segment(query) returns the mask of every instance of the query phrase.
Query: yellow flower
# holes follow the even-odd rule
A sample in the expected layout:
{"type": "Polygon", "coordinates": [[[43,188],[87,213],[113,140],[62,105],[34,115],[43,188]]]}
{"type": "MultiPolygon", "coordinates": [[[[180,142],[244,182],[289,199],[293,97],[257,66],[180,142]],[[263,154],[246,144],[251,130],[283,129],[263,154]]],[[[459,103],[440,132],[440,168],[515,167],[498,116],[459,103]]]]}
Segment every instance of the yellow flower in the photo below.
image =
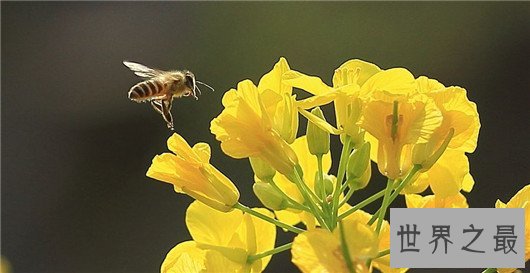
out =
{"type": "MultiPolygon", "coordinates": [[[[530,185],[527,185],[517,192],[506,204],[501,201],[497,199],[495,206],[497,208],[524,208],[525,220],[525,261],[530,260],[530,185]]],[[[499,272],[503,273],[507,273],[515,271],[515,269],[498,269],[499,272]]]]}
{"type": "MultiPolygon", "coordinates": [[[[317,158],[310,153],[307,142],[307,136],[303,136],[296,139],[291,146],[291,147],[299,159],[299,164],[303,172],[303,180],[312,191],[315,192],[315,179],[318,171],[317,158]]],[[[281,211],[276,211],[275,213],[278,219],[289,224],[294,225],[302,221],[307,225],[310,224],[311,227],[314,223],[314,218],[307,213],[294,210],[285,210],[281,211]]],[[[303,203],[304,199],[295,184],[283,175],[277,175],[273,178],[275,182],[282,191],[299,203],[303,203]]],[[[331,155],[329,152],[323,155],[323,173],[327,174],[331,167],[331,155]]]]}
{"type": "Polygon", "coordinates": [[[468,192],[472,189],[474,182],[472,177],[469,173],[469,164],[464,152],[473,152],[476,148],[480,123],[476,105],[468,100],[465,89],[458,87],[445,87],[437,81],[423,76],[416,79],[419,91],[433,100],[442,113],[443,119],[439,127],[435,129],[428,142],[415,145],[413,152],[413,163],[422,164],[426,172],[421,174],[418,179],[404,189],[406,193],[421,193],[430,183],[431,188],[437,197],[444,198],[455,195],[462,189],[468,192]],[[438,149],[445,149],[442,144],[446,139],[450,140],[444,144],[446,148],[441,157],[434,155],[438,149]]]}
{"type": "MultiPolygon", "coordinates": [[[[302,109],[307,109],[334,102],[338,130],[324,123],[314,123],[329,132],[335,134],[340,133],[341,137],[345,134],[351,136],[354,143],[362,143],[362,131],[356,123],[361,115],[362,102],[359,98],[359,86],[363,84],[367,79],[381,70],[376,65],[360,60],[354,59],[346,62],[336,69],[333,78],[333,87],[327,86],[320,78],[306,75],[296,71],[289,71],[284,74],[283,79],[285,84],[302,89],[312,94],[313,96],[303,100],[297,101],[297,106],[302,109]]],[[[300,111],[305,116],[310,118],[306,112],[300,111]]],[[[315,122],[315,118],[309,120],[315,122]]]]}
{"type": "Polygon", "coordinates": [[[421,193],[429,186],[435,195],[440,198],[444,198],[458,194],[462,190],[469,192],[473,189],[474,182],[473,178],[469,172],[469,163],[467,157],[463,151],[448,149],[442,155],[434,165],[427,171],[419,174],[417,178],[404,188],[403,193],[421,193]]]}
{"type": "MultiPolygon", "coordinates": [[[[439,149],[451,130],[453,130],[453,135],[447,145],[447,149],[454,149],[470,153],[474,151],[477,145],[478,135],[480,127],[480,123],[476,105],[468,100],[465,89],[458,87],[441,88],[435,84],[425,86],[421,87],[422,91],[429,97],[433,99],[443,116],[443,120],[441,124],[433,133],[428,142],[417,146],[414,151],[415,163],[421,164],[438,149],[439,149]],[[429,88],[438,88],[434,90],[429,90],[429,88]]],[[[423,77],[421,81],[427,81],[431,80],[423,77]]],[[[426,165],[426,170],[430,167],[426,165]]]]}
{"type": "MultiPolygon", "coordinates": [[[[298,235],[294,240],[292,248],[293,263],[297,265],[302,272],[307,273],[317,272],[322,273],[328,272],[333,273],[350,272],[347,266],[343,243],[347,246],[350,261],[352,261],[355,272],[372,272],[372,268],[366,268],[366,260],[375,257],[379,251],[386,250],[390,248],[390,227],[387,221],[384,221],[379,237],[375,232],[375,224],[369,226],[365,224],[372,216],[364,211],[358,211],[345,218],[342,224],[344,231],[341,235],[340,228],[335,229],[333,232],[317,228],[298,235]]],[[[403,273],[408,269],[390,268],[390,257],[387,255],[374,259],[372,262],[373,267],[378,268],[381,272],[388,273],[403,273]]]]}
{"type": "Polygon", "coordinates": [[[300,234],[294,239],[292,249],[292,262],[304,273],[322,273],[326,272],[333,273],[350,272],[347,264],[347,260],[351,261],[351,267],[356,269],[356,272],[370,272],[366,265],[366,260],[375,257],[378,252],[378,241],[377,234],[368,226],[354,217],[348,217],[343,220],[342,226],[344,230],[338,228],[333,232],[318,228],[300,234]]]}
{"type": "MultiPolygon", "coordinates": [[[[377,149],[377,159],[378,167],[381,173],[391,179],[395,179],[406,174],[412,165],[411,150],[414,144],[427,142],[434,131],[442,122],[442,115],[431,98],[421,94],[406,94],[406,88],[400,88],[394,84],[386,83],[387,79],[378,75],[389,71],[384,71],[375,75],[366,82],[362,88],[369,84],[374,90],[369,89],[365,90],[370,96],[364,106],[362,115],[359,124],[370,134],[366,139],[372,143],[372,149],[377,149]],[[388,86],[400,93],[391,93],[387,91],[378,89],[388,86]],[[378,78],[382,83],[372,80],[374,77],[378,78]]],[[[399,75],[385,74],[391,79],[400,79],[401,70],[395,72],[399,75]]]]}
{"type": "Polygon", "coordinates": [[[233,205],[237,204],[239,197],[239,192],[232,182],[218,170],[209,163],[210,157],[210,146],[205,143],[198,143],[191,147],[179,134],[174,134],[167,140],[167,147],[174,153],[165,153],[154,157],[152,164],[147,172],[147,176],[173,185],[176,192],[184,193],[216,209],[224,212],[232,210],[233,205]]]}
{"type": "Polygon", "coordinates": [[[362,143],[364,138],[363,130],[357,124],[361,114],[362,105],[362,101],[359,97],[360,87],[371,77],[381,71],[381,69],[375,65],[358,59],[354,59],[346,62],[336,69],[333,78],[333,87],[337,89],[338,92],[334,101],[334,106],[338,128],[342,128],[345,134],[350,136],[352,138],[352,142],[357,145],[362,143]]]}
{"type": "Polygon", "coordinates": [[[478,137],[480,126],[479,116],[477,110],[476,104],[468,100],[465,89],[458,87],[450,87],[437,91],[426,94],[433,99],[438,107],[441,111],[443,116],[443,120],[441,125],[433,134],[432,138],[440,144],[451,127],[455,130],[453,137],[449,143],[448,148],[455,149],[470,153],[474,151],[477,145],[478,137]]]}
{"type": "Polygon", "coordinates": [[[300,234],[294,239],[291,251],[292,253],[292,262],[304,273],[345,273],[349,272],[341,250],[339,238],[335,237],[330,231],[318,228],[300,234]]]}
{"type": "Polygon", "coordinates": [[[439,197],[435,195],[422,196],[415,194],[406,194],[405,196],[407,208],[469,208],[466,198],[460,192],[458,194],[444,198],[439,197]]]}
{"type": "Polygon", "coordinates": [[[261,78],[258,84],[258,91],[264,99],[263,100],[264,105],[272,123],[272,127],[286,142],[291,143],[295,140],[298,129],[298,113],[295,105],[296,97],[292,95],[292,87],[281,82],[284,73],[290,70],[289,66],[286,59],[282,57],[274,66],[272,70],[261,78]]]}
{"type": "Polygon", "coordinates": [[[333,78],[333,87],[337,88],[348,85],[355,84],[361,86],[370,78],[382,70],[374,64],[361,60],[357,59],[353,59],[347,61],[340,66],[336,69],[333,78]]]}
{"type": "Polygon", "coordinates": [[[310,122],[331,134],[339,134],[340,130],[336,129],[327,122],[305,110],[330,103],[335,99],[338,93],[336,90],[326,85],[320,78],[313,76],[309,76],[294,70],[290,70],[283,74],[282,81],[284,84],[304,90],[312,94],[313,96],[296,102],[296,105],[300,114],[304,115],[308,120],[310,122]]]}
{"type": "Polygon", "coordinates": [[[445,88],[443,84],[438,81],[434,79],[431,79],[425,76],[421,76],[416,79],[416,83],[418,91],[418,92],[423,93],[428,93],[439,90],[445,88]]]}
{"type": "MultiPolygon", "coordinates": [[[[270,255],[247,264],[248,257],[274,248],[276,229],[274,225],[236,210],[226,213],[216,211],[198,202],[193,202],[186,212],[186,224],[194,241],[181,242],[168,253],[161,267],[161,273],[230,272],[262,272],[270,260],[270,255]]],[[[262,209],[254,209],[263,214],[272,215],[269,211],[262,209]]]]}
{"type": "Polygon", "coordinates": [[[225,108],[220,115],[212,120],[210,129],[212,133],[216,135],[216,139],[220,141],[222,150],[229,156],[236,158],[259,157],[279,172],[286,175],[290,175],[298,161],[296,155],[289,146],[287,142],[273,129],[272,124],[264,104],[269,104],[267,97],[259,93],[257,87],[249,80],[244,80],[238,84],[237,90],[232,89],[224,94],[222,102],[225,108]]]}

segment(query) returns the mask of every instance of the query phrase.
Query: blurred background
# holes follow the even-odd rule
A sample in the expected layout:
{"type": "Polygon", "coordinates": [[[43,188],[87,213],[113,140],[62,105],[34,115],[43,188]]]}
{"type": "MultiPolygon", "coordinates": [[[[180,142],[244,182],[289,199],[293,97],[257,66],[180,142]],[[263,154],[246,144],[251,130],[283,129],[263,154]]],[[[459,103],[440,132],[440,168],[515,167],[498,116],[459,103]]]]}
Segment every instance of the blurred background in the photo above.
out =
{"type": "MultiPolygon", "coordinates": [[[[199,101],[184,99],[174,102],[175,129],[191,143],[206,142],[212,146],[212,162],[239,186],[243,203],[253,206],[259,205],[251,191],[252,177],[247,160],[235,160],[224,155],[209,128],[209,121],[222,111],[221,98],[224,92],[246,78],[256,81],[283,55],[293,69],[320,76],[329,85],[335,68],[350,58],[358,58],[375,63],[382,68],[405,67],[416,76],[427,75],[447,85],[458,85],[467,89],[469,99],[477,103],[482,125],[477,152],[469,156],[476,187],[467,196],[471,207],[493,207],[497,198],[506,201],[530,181],[529,163],[530,19],[530,3],[388,3],[246,2],[1,2],[2,55],[1,66],[2,165],[1,188],[1,253],[11,261],[15,272],[157,272],[167,252],[176,244],[191,238],[184,224],[185,209],[192,199],[174,193],[170,185],[147,178],[145,174],[153,156],[166,151],[166,139],[170,134],[161,117],[145,104],[136,104],[127,99],[127,90],[140,80],[121,64],[123,60],[132,60],[163,69],[190,69],[201,80],[213,86],[216,92],[204,91],[199,101]]],[[[290,262],[290,253],[274,256],[266,272],[298,272],[290,262]]],[[[375,167],[371,189],[353,198],[354,202],[385,186],[375,167]]],[[[279,230],[277,244],[291,240],[292,236],[279,230]]],[[[410,272],[448,272],[444,270],[425,269],[410,272]]],[[[450,272],[482,272],[478,268],[450,272]]],[[[301,118],[301,133],[305,131],[305,119],[301,118]]],[[[394,206],[404,206],[400,197],[394,206]]],[[[337,146],[333,157],[338,158],[337,146]]]]}

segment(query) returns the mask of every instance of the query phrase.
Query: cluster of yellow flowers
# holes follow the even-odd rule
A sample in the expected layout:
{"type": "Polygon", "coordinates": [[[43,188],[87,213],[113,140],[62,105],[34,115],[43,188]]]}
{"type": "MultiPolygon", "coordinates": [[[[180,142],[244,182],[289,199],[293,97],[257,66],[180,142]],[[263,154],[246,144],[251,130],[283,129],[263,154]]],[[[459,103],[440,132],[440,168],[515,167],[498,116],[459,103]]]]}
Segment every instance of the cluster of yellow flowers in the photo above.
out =
{"type": "MultiPolygon", "coordinates": [[[[283,57],[261,78],[257,86],[250,79],[239,82],[236,88],[226,92],[222,100],[224,111],[211,121],[211,131],[221,143],[222,152],[233,158],[248,158],[255,175],[254,193],[266,208],[249,208],[239,202],[239,193],[233,182],[210,164],[210,145],[200,142],[192,147],[177,133],[169,138],[168,147],[171,152],[156,156],[147,173],[149,177],[172,184],[177,192],[186,194],[196,199],[187,209],[186,224],[194,240],[178,244],[168,254],[161,268],[161,273],[192,272],[262,272],[273,255],[290,249],[293,263],[303,272],[370,272],[375,268],[383,272],[404,272],[408,269],[390,268],[389,246],[390,232],[388,223],[384,218],[389,205],[400,194],[405,194],[407,206],[413,208],[456,208],[469,207],[462,191],[470,192],[474,184],[466,154],[475,151],[480,125],[476,105],[468,100],[465,89],[453,86],[447,87],[435,80],[423,76],[416,78],[405,68],[381,69],[375,65],[361,60],[349,60],[334,71],[333,86],[326,85],[320,78],[292,70],[283,57]],[[377,162],[378,171],[389,179],[381,191],[353,206],[347,202],[355,192],[368,186],[371,175],[371,161],[377,162]],[[330,135],[339,136],[342,147],[337,175],[331,173],[330,135]],[[292,243],[275,247],[276,227],[297,234],[292,243]],[[328,122],[320,107],[333,103],[335,125],[328,122]],[[381,207],[372,215],[360,209],[382,197],[381,207]],[[309,121],[304,135],[299,137],[299,113],[309,121]],[[311,95],[299,100],[293,93],[293,87],[306,91],[311,95]],[[420,196],[429,187],[434,195],[420,196]]],[[[499,201],[495,207],[525,207],[527,223],[530,216],[530,187],[526,186],[507,205],[499,201]]],[[[527,224],[526,242],[530,239],[527,224]]],[[[530,255],[527,243],[526,258],[530,255]]]]}

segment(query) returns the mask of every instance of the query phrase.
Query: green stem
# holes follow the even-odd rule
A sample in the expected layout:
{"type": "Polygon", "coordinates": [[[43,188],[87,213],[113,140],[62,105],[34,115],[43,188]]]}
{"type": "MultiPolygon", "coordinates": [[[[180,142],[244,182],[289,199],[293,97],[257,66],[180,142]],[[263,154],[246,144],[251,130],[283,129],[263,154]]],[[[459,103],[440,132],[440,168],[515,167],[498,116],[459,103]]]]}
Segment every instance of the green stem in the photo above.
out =
{"type": "MultiPolygon", "coordinates": [[[[401,181],[401,182],[389,198],[388,204],[390,204],[394,201],[403,189],[406,186],[410,183],[412,179],[418,171],[422,168],[421,165],[414,165],[414,167],[413,167],[405,178],[405,179],[401,181]]],[[[368,223],[368,225],[370,225],[374,223],[377,218],[378,214],[380,210],[378,210],[372,217],[368,223]]]]}
{"type": "Polygon", "coordinates": [[[390,197],[390,202],[392,202],[400,193],[411,181],[412,179],[415,175],[422,167],[421,165],[414,165],[414,166],[406,177],[398,186],[395,190],[390,197]]]}
{"type": "Polygon", "coordinates": [[[341,187],[340,192],[344,192],[348,186],[348,183],[344,183],[341,187]]]}
{"type": "Polygon", "coordinates": [[[321,226],[322,227],[329,229],[322,217],[322,214],[320,210],[308,192],[310,191],[309,189],[302,179],[296,168],[294,172],[294,177],[293,181],[308,204],[311,211],[313,215],[317,220],[321,226]]]}
{"type": "Polygon", "coordinates": [[[340,191],[342,187],[342,182],[344,178],[348,156],[350,152],[350,136],[346,135],[345,137],[344,144],[341,154],[340,158],[337,178],[335,190],[333,194],[333,200],[332,213],[333,211],[332,221],[333,225],[331,230],[334,229],[337,221],[338,215],[339,203],[340,191]]]}
{"type": "Polygon", "coordinates": [[[389,197],[393,187],[393,184],[394,180],[388,178],[387,185],[384,196],[383,201],[378,214],[378,220],[376,228],[376,233],[379,234],[383,221],[384,218],[386,213],[387,207],[389,204],[389,197]]]}
{"type": "Polygon", "coordinates": [[[244,212],[268,222],[269,222],[276,225],[277,226],[290,231],[298,234],[304,232],[305,230],[289,225],[270,217],[253,210],[246,206],[240,203],[234,204],[234,208],[238,209],[244,212]]]}
{"type": "Polygon", "coordinates": [[[372,259],[376,259],[390,254],[390,249],[386,249],[386,250],[381,251],[372,259]]]}
{"type": "Polygon", "coordinates": [[[279,186],[275,183],[273,179],[270,179],[266,181],[268,183],[282,195],[290,204],[289,204],[292,208],[305,211],[309,211],[309,209],[305,206],[301,204],[287,195],[279,186]]]}
{"type": "Polygon", "coordinates": [[[346,242],[342,221],[339,221],[339,226],[341,243],[342,253],[347,266],[350,273],[355,273],[355,270],[352,263],[348,247],[346,242]]]}
{"type": "Polygon", "coordinates": [[[343,219],[349,215],[362,208],[370,204],[383,196],[385,192],[385,190],[382,190],[377,193],[373,195],[359,203],[354,206],[347,211],[343,213],[339,216],[339,219],[343,219]]]}
{"type": "Polygon", "coordinates": [[[316,206],[317,203],[319,203],[320,198],[316,196],[316,195],[307,185],[303,180],[298,168],[295,168],[295,176],[293,181],[292,177],[290,180],[296,183],[296,181],[300,182],[299,186],[297,183],[297,188],[298,186],[300,191],[301,191],[302,195],[307,194],[309,202],[310,202],[316,206]],[[302,189],[300,189],[301,186],[302,189]]]}
{"type": "Polygon", "coordinates": [[[343,198],[339,204],[339,208],[343,206],[351,197],[355,191],[353,188],[349,188],[348,192],[347,193],[344,198],[343,198]]]}
{"type": "Polygon", "coordinates": [[[276,254],[287,250],[291,248],[293,243],[292,242],[287,244],[286,244],[267,251],[257,254],[248,256],[247,261],[247,263],[251,264],[252,263],[257,260],[267,256],[276,254]]]}
{"type": "Polygon", "coordinates": [[[493,268],[489,268],[485,269],[482,273],[496,273],[497,271],[497,269],[493,268]]]}
{"type": "Polygon", "coordinates": [[[326,201],[327,197],[326,189],[324,181],[323,166],[323,155],[317,155],[318,175],[318,179],[316,182],[320,186],[321,192],[321,196],[323,216],[323,220],[327,222],[328,226],[331,226],[330,218],[330,210],[328,202],[326,201]]]}

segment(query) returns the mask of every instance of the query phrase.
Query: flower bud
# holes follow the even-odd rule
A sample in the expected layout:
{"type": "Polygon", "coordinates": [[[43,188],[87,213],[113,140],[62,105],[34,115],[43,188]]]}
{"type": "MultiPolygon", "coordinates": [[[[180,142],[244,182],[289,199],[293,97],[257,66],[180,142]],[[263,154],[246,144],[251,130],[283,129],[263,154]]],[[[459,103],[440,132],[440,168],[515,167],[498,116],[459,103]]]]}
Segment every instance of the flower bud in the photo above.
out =
{"type": "Polygon", "coordinates": [[[280,192],[268,183],[258,182],[253,184],[253,190],[255,194],[264,206],[272,210],[285,210],[288,206],[288,202],[280,192]]]}
{"type": "Polygon", "coordinates": [[[224,212],[228,212],[232,210],[235,204],[237,204],[240,196],[239,191],[230,179],[209,163],[210,157],[210,148],[208,144],[204,143],[198,143],[191,147],[183,137],[175,133],[167,141],[168,149],[173,153],[165,153],[155,156],[146,174],[149,177],[168,183],[172,184],[176,192],[184,193],[209,206],[217,210],[224,212]]]}
{"type": "Polygon", "coordinates": [[[276,172],[268,163],[257,157],[250,157],[249,160],[254,173],[256,177],[260,179],[260,180],[267,181],[273,178],[276,172]]]}
{"type": "Polygon", "coordinates": [[[371,164],[369,163],[364,173],[360,178],[356,178],[350,177],[348,178],[347,183],[350,187],[356,190],[365,188],[370,180],[371,176],[371,164]]]}
{"type": "MultiPolygon", "coordinates": [[[[307,127],[307,140],[310,153],[314,155],[322,155],[328,153],[330,149],[330,137],[329,133],[321,129],[311,122],[308,122],[307,127]]],[[[310,112],[314,115],[325,121],[326,121],[322,111],[319,107],[316,107],[310,112]]]]}
{"type": "Polygon", "coordinates": [[[322,183],[318,183],[320,182],[318,175],[316,172],[315,177],[315,183],[314,188],[316,195],[320,197],[323,196],[327,196],[333,193],[333,183],[334,176],[329,175],[325,174],[323,175],[323,179],[322,183]],[[325,190],[325,194],[323,194],[322,190],[325,190]]]}
{"type": "Polygon", "coordinates": [[[359,178],[363,176],[370,163],[370,147],[371,147],[369,142],[364,142],[366,143],[361,144],[359,148],[355,150],[350,154],[347,165],[347,175],[348,179],[359,178]]]}
{"type": "Polygon", "coordinates": [[[296,96],[291,96],[288,94],[284,94],[281,102],[279,102],[276,110],[276,114],[274,118],[273,123],[274,128],[279,134],[287,143],[292,144],[296,138],[296,136],[298,129],[298,111],[295,105],[296,101],[296,96]]]}

